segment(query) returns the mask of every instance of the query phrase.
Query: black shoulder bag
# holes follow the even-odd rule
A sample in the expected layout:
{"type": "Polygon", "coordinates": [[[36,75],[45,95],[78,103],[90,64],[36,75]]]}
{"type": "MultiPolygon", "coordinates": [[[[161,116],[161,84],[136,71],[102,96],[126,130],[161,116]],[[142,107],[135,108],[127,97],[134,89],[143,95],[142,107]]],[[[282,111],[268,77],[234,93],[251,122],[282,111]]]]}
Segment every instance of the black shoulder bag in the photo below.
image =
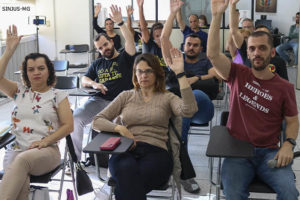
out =
{"type": "Polygon", "coordinates": [[[189,156],[183,140],[181,138],[179,134],[172,121],[170,120],[169,122],[171,127],[173,130],[175,134],[180,142],[180,152],[179,156],[181,164],[181,168],[182,168],[180,177],[181,177],[182,180],[185,180],[190,179],[196,177],[196,174],[189,156]]]}

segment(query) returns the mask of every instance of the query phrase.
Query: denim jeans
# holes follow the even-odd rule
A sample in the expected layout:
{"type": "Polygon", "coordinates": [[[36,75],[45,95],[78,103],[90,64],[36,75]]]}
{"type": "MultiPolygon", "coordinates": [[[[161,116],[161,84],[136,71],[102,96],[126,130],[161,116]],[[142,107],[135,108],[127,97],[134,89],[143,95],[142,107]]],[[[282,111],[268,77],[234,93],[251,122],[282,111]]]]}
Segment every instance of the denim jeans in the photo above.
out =
{"type": "Polygon", "coordinates": [[[298,200],[299,193],[295,186],[294,175],[290,163],[288,166],[280,168],[270,168],[266,165],[268,161],[274,159],[278,149],[262,148],[255,148],[255,156],[249,159],[239,158],[225,158],[222,167],[222,181],[224,188],[224,192],[226,199],[243,200],[248,199],[249,194],[248,189],[249,184],[250,184],[255,176],[257,176],[271,187],[277,194],[277,200],[298,200]]]}
{"type": "Polygon", "coordinates": [[[191,122],[198,124],[203,124],[207,123],[213,118],[214,114],[214,106],[212,102],[208,96],[203,92],[200,90],[193,90],[193,93],[196,99],[198,107],[198,111],[196,112],[192,118],[187,118],[183,117],[182,122],[182,139],[185,143],[187,147],[188,130],[189,132],[191,122]]]}
{"type": "Polygon", "coordinates": [[[281,57],[287,62],[291,61],[290,60],[288,54],[287,55],[286,50],[293,49],[294,56],[295,58],[295,63],[293,64],[297,65],[298,61],[298,42],[294,41],[291,41],[284,43],[276,47],[276,50],[277,52],[280,56],[281,57]]]}
{"type": "Polygon", "coordinates": [[[109,169],[111,173],[112,177],[116,182],[116,186],[115,190],[116,200],[146,200],[146,194],[155,188],[164,185],[168,181],[173,169],[173,163],[171,155],[164,149],[145,143],[141,142],[137,142],[135,149],[131,151],[119,154],[113,154],[109,160],[109,169]]]}

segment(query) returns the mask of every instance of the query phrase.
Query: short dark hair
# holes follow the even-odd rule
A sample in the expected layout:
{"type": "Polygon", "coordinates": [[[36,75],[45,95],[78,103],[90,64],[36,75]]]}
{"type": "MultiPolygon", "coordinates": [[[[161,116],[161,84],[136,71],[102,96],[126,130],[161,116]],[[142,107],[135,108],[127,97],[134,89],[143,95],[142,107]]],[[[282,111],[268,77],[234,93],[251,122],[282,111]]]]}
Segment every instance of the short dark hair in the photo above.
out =
{"type": "Polygon", "coordinates": [[[163,24],[159,22],[155,23],[154,23],[151,28],[150,34],[150,38],[153,39],[153,35],[154,31],[159,29],[163,29],[163,24]]]}
{"type": "Polygon", "coordinates": [[[22,68],[21,73],[24,85],[27,87],[31,87],[31,84],[28,77],[27,70],[27,63],[29,59],[31,59],[35,60],[39,58],[43,58],[45,59],[45,63],[48,69],[49,76],[47,80],[47,85],[50,86],[54,86],[54,85],[56,82],[56,77],[53,63],[51,61],[47,55],[39,53],[32,53],[28,55],[27,55],[24,60],[22,64],[22,68]]]}
{"type": "Polygon", "coordinates": [[[137,80],[136,73],[136,66],[137,66],[139,62],[144,61],[153,69],[156,79],[154,90],[156,92],[164,92],[166,91],[165,86],[165,73],[162,66],[160,64],[158,57],[150,53],[145,53],[137,56],[134,62],[133,69],[133,73],[132,80],[134,87],[136,90],[140,88],[140,86],[137,80]]]}
{"type": "Polygon", "coordinates": [[[198,15],[196,14],[192,14],[188,17],[191,18],[189,17],[194,16],[198,19],[199,19],[198,15]]]}
{"type": "Polygon", "coordinates": [[[96,42],[100,40],[101,36],[105,37],[109,42],[111,39],[106,33],[100,33],[97,35],[96,36],[94,40],[94,42],[96,42]]]}
{"type": "Polygon", "coordinates": [[[200,15],[199,18],[200,19],[204,20],[206,26],[207,25],[208,25],[207,17],[204,15],[200,15]]]}
{"type": "MultiPolygon", "coordinates": [[[[202,46],[202,41],[200,37],[197,33],[191,33],[187,35],[186,38],[186,39],[190,37],[193,38],[198,38],[200,41],[200,46],[202,46]]],[[[186,40],[185,39],[185,41],[186,41],[186,40]]]]}
{"type": "Polygon", "coordinates": [[[297,12],[296,15],[300,15],[300,12],[297,12]]]}
{"type": "Polygon", "coordinates": [[[251,33],[248,38],[248,42],[249,40],[249,38],[252,37],[261,37],[265,35],[265,37],[266,35],[268,39],[268,43],[272,49],[274,47],[273,42],[273,38],[271,34],[263,31],[257,31],[252,33],[251,33]]]}
{"type": "Polygon", "coordinates": [[[246,21],[248,21],[254,23],[252,22],[254,21],[249,18],[244,18],[242,21],[242,23],[246,21]]]}
{"type": "Polygon", "coordinates": [[[257,24],[259,25],[256,25],[255,29],[264,28],[266,28],[270,33],[270,30],[266,25],[262,24],[257,24]]]}
{"type": "Polygon", "coordinates": [[[106,17],[105,22],[108,21],[112,21],[114,24],[114,22],[111,18],[107,18],[106,17]]]}

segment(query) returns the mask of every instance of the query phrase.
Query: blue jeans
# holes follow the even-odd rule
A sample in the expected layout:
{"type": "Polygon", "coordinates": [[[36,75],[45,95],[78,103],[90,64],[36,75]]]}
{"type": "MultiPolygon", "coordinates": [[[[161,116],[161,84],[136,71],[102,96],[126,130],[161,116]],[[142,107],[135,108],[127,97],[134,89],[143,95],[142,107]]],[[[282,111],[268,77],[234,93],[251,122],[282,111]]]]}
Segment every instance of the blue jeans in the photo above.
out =
{"type": "Polygon", "coordinates": [[[120,154],[111,155],[113,156],[109,159],[109,169],[111,173],[112,177],[116,182],[115,192],[116,200],[146,200],[146,194],[155,188],[164,185],[169,179],[172,172],[173,167],[173,163],[171,155],[164,149],[142,142],[138,142],[134,150],[120,154]]]}
{"type": "Polygon", "coordinates": [[[285,167],[281,168],[270,168],[266,165],[268,161],[274,159],[278,149],[262,148],[255,148],[255,156],[249,159],[239,158],[225,158],[222,167],[222,181],[224,188],[224,192],[226,199],[243,200],[248,199],[249,194],[248,189],[249,184],[250,184],[255,176],[257,176],[271,187],[277,194],[277,200],[298,200],[299,193],[295,185],[294,178],[294,174],[291,167],[291,164],[285,167]]]}
{"type": "Polygon", "coordinates": [[[290,60],[288,54],[287,55],[286,50],[293,49],[295,59],[295,63],[293,64],[297,65],[298,61],[298,42],[293,41],[289,41],[289,42],[284,43],[276,47],[276,50],[277,52],[280,56],[281,57],[287,62],[291,61],[290,60]]]}
{"type": "Polygon", "coordinates": [[[193,90],[193,93],[196,99],[198,107],[198,111],[196,112],[192,118],[187,118],[183,117],[182,120],[182,139],[185,143],[187,147],[188,130],[189,132],[191,122],[198,124],[203,124],[207,123],[213,118],[214,114],[214,106],[212,102],[208,96],[203,92],[200,90],[193,90]]]}

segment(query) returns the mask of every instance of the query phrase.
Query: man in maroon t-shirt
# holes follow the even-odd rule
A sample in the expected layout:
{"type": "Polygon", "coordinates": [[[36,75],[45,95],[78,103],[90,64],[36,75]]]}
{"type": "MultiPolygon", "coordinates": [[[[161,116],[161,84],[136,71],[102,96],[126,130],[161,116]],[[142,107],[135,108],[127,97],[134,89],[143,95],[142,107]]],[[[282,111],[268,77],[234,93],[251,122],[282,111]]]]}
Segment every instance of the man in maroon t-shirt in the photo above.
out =
{"type": "MultiPolygon", "coordinates": [[[[291,163],[293,158],[293,149],[298,133],[299,126],[297,109],[294,86],[287,81],[272,73],[268,68],[271,57],[275,56],[272,37],[269,33],[259,31],[251,34],[248,39],[247,55],[251,62],[252,67],[248,68],[241,65],[232,63],[224,54],[220,53],[219,29],[222,17],[228,5],[228,0],[212,0],[211,6],[212,14],[212,21],[210,26],[207,49],[207,54],[211,62],[218,72],[227,83],[230,88],[230,112],[227,125],[230,134],[239,139],[248,141],[255,146],[255,153],[254,157],[249,159],[237,158],[226,158],[223,163],[222,168],[222,181],[226,198],[236,200],[245,199],[249,196],[248,187],[256,174],[277,193],[279,199],[285,199],[294,200],[298,199],[299,193],[295,186],[294,177],[291,167],[291,163]],[[286,120],[286,140],[279,149],[278,145],[282,120],[286,120]],[[276,168],[272,169],[267,166],[268,161],[273,159],[277,160],[276,168]]],[[[236,6],[237,0],[231,0],[232,6],[236,6]]]]}

